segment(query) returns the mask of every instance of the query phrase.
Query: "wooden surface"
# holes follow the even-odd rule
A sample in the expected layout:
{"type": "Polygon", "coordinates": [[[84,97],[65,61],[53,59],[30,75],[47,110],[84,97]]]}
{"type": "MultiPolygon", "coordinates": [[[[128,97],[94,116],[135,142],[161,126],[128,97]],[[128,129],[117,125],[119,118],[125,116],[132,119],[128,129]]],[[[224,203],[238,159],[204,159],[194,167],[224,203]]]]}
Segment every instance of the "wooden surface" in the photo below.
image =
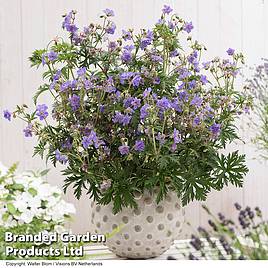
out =
{"type": "MultiPolygon", "coordinates": [[[[218,55],[223,57],[230,46],[245,53],[247,65],[252,65],[260,62],[261,58],[268,56],[268,0],[262,0],[175,0],[171,1],[165,0],[115,0],[14,0],[0,0],[0,111],[6,108],[13,109],[16,104],[30,103],[33,93],[41,82],[40,72],[30,68],[27,59],[35,48],[44,48],[50,40],[57,35],[62,36],[61,24],[62,20],[61,15],[72,9],[78,10],[77,20],[80,25],[96,20],[101,11],[106,7],[113,9],[116,14],[115,20],[118,29],[132,27],[136,29],[140,27],[146,28],[156,22],[163,4],[170,4],[178,14],[188,20],[192,20],[195,28],[193,36],[206,45],[208,49],[205,59],[218,55]]],[[[254,130],[242,129],[241,131],[247,143],[234,146],[247,154],[247,160],[250,171],[243,189],[235,189],[231,186],[220,193],[211,193],[206,203],[214,213],[221,211],[231,217],[234,215],[233,203],[237,201],[243,204],[261,206],[266,216],[268,216],[268,195],[267,164],[259,162],[255,148],[250,142],[250,136],[254,135],[254,130]]],[[[35,139],[24,139],[22,132],[24,124],[18,121],[11,124],[0,119],[0,159],[6,165],[10,165],[16,161],[20,161],[20,169],[45,169],[45,164],[37,157],[32,159],[32,151],[35,139]]],[[[65,199],[73,202],[77,208],[77,214],[71,226],[75,232],[83,233],[89,229],[89,209],[87,196],[78,202],[69,191],[65,199]]],[[[202,210],[198,202],[194,202],[186,208],[186,217],[193,227],[184,227],[184,237],[192,232],[191,228],[206,224],[207,216],[202,210]]],[[[62,185],[63,177],[59,174],[59,168],[51,171],[47,180],[53,184],[62,185]]],[[[44,97],[44,101],[49,101],[48,97],[44,97]]],[[[240,78],[238,85],[244,80],[240,78]]],[[[241,125],[246,127],[244,120],[241,125]]],[[[245,69],[243,73],[248,73],[245,69]]]]}
{"type": "MultiPolygon", "coordinates": [[[[187,259],[187,257],[189,253],[189,249],[188,240],[176,240],[169,250],[168,250],[163,254],[158,257],[151,259],[154,260],[163,260],[167,259],[168,256],[171,256],[177,259],[187,259]]],[[[85,247],[85,251],[86,259],[99,260],[113,260],[124,259],[117,256],[110,251],[109,250],[106,246],[100,245],[94,245],[96,246],[91,246],[85,247]]]]}

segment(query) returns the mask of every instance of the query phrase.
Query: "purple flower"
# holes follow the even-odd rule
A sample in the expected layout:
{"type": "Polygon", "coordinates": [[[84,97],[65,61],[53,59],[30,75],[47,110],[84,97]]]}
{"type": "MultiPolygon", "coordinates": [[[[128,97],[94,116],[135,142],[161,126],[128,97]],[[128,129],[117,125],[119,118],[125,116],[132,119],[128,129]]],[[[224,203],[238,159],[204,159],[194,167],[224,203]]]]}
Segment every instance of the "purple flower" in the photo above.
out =
{"type": "Polygon", "coordinates": [[[8,120],[9,121],[11,121],[11,114],[8,110],[4,110],[3,113],[4,118],[8,120]]]}
{"type": "Polygon", "coordinates": [[[220,134],[221,128],[221,124],[214,123],[211,127],[210,125],[210,128],[209,128],[212,133],[214,136],[218,136],[220,134]]]}
{"type": "Polygon", "coordinates": [[[116,49],[117,47],[117,43],[114,41],[110,41],[108,45],[108,49],[112,50],[112,51],[116,49]]]}
{"type": "Polygon", "coordinates": [[[86,71],[86,67],[83,67],[77,70],[77,74],[79,77],[85,75],[86,71]]]}
{"type": "Polygon", "coordinates": [[[180,135],[180,132],[175,128],[174,127],[173,135],[174,143],[177,144],[182,142],[180,135]]]}
{"type": "Polygon", "coordinates": [[[193,89],[196,85],[196,81],[194,80],[193,80],[188,83],[189,89],[193,89]]]}
{"type": "Polygon", "coordinates": [[[130,40],[131,40],[131,33],[128,31],[122,30],[122,37],[125,41],[130,40]]]}
{"type": "Polygon", "coordinates": [[[173,101],[172,103],[171,101],[171,107],[176,111],[180,113],[182,112],[182,108],[180,102],[179,104],[179,99],[178,98],[174,98],[173,101]]]}
{"type": "Polygon", "coordinates": [[[190,76],[191,76],[191,72],[187,69],[186,68],[182,68],[180,71],[180,76],[179,77],[180,79],[184,79],[190,76]]]}
{"type": "Polygon", "coordinates": [[[193,126],[198,126],[199,125],[201,121],[200,117],[195,117],[193,120],[193,126]]]}
{"type": "Polygon", "coordinates": [[[201,98],[197,95],[195,95],[192,100],[190,104],[191,105],[196,107],[200,107],[201,106],[203,102],[202,98],[201,98]]]}
{"type": "Polygon", "coordinates": [[[123,126],[125,126],[129,124],[132,118],[130,115],[123,115],[122,120],[121,122],[123,126]]]}
{"type": "Polygon", "coordinates": [[[57,149],[55,152],[55,154],[56,160],[63,164],[66,164],[68,160],[67,156],[61,154],[59,150],[57,149]]]}
{"type": "Polygon", "coordinates": [[[142,101],[138,98],[137,97],[133,98],[133,100],[131,101],[131,105],[135,111],[139,106],[140,108],[141,102],[142,101]]]}
{"type": "Polygon", "coordinates": [[[149,107],[149,104],[146,104],[142,106],[140,110],[140,119],[143,120],[148,116],[148,111],[147,111],[149,107]]]}
{"type": "Polygon", "coordinates": [[[60,91],[63,91],[61,92],[66,91],[66,88],[67,90],[70,86],[71,88],[71,82],[72,81],[69,80],[65,81],[65,82],[61,84],[60,89],[60,91]]]}
{"type": "Polygon", "coordinates": [[[116,27],[115,23],[111,22],[110,22],[106,29],[105,28],[106,33],[110,34],[114,34],[116,29],[116,27]]]}
{"type": "Polygon", "coordinates": [[[174,50],[170,52],[170,57],[175,57],[179,55],[179,54],[178,50],[174,50]]]}
{"type": "Polygon", "coordinates": [[[170,6],[166,5],[165,4],[162,10],[163,14],[168,14],[172,12],[173,10],[170,6]]]}
{"type": "Polygon", "coordinates": [[[143,98],[147,98],[145,97],[149,96],[150,92],[151,94],[152,88],[148,87],[150,88],[146,88],[143,93],[143,98]]]}
{"type": "Polygon", "coordinates": [[[47,55],[49,60],[52,62],[56,60],[58,56],[58,54],[52,50],[53,51],[50,51],[47,55]]]}
{"type": "Polygon", "coordinates": [[[120,145],[118,149],[121,155],[127,155],[129,152],[129,146],[125,145],[121,145],[121,147],[120,145]]]}
{"type": "Polygon", "coordinates": [[[69,98],[69,100],[70,104],[73,111],[75,111],[79,109],[80,105],[80,97],[78,95],[74,94],[69,98]]]}
{"type": "Polygon", "coordinates": [[[32,124],[28,124],[26,128],[24,130],[23,128],[24,136],[27,137],[32,137],[32,129],[33,131],[32,126],[33,128],[32,124]]]}
{"type": "Polygon", "coordinates": [[[189,63],[194,64],[197,59],[198,55],[198,53],[195,49],[187,58],[189,63]]]}
{"type": "Polygon", "coordinates": [[[63,149],[71,150],[72,148],[72,143],[70,138],[68,138],[61,144],[63,145],[61,145],[63,149]]]}
{"type": "Polygon", "coordinates": [[[104,10],[102,11],[104,12],[106,16],[111,17],[115,15],[113,10],[107,8],[104,10]]]}
{"type": "Polygon", "coordinates": [[[140,75],[136,75],[136,77],[135,75],[132,81],[132,85],[135,87],[138,87],[142,81],[142,79],[140,75]]]}
{"type": "Polygon", "coordinates": [[[158,85],[158,83],[159,85],[161,81],[159,77],[155,77],[153,81],[153,83],[158,85]]]}
{"type": "Polygon", "coordinates": [[[159,132],[158,133],[156,137],[156,140],[158,140],[161,146],[162,145],[165,143],[165,134],[163,134],[159,132]]]}
{"type": "Polygon", "coordinates": [[[92,137],[88,136],[84,136],[82,139],[82,145],[86,150],[89,146],[93,145],[93,141],[92,137]]]}
{"type": "Polygon", "coordinates": [[[211,62],[209,61],[207,62],[203,62],[202,64],[204,69],[207,69],[205,70],[209,69],[210,65],[211,62]]]}
{"type": "Polygon", "coordinates": [[[162,97],[161,99],[157,101],[157,107],[163,110],[165,110],[171,107],[171,103],[170,102],[166,97],[162,97]]]}
{"type": "Polygon", "coordinates": [[[141,49],[145,49],[146,47],[152,43],[153,39],[154,36],[152,31],[148,30],[145,38],[142,38],[141,43],[140,45],[141,49]]]}
{"type": "Polygon", "coordinates": [[[204,85],[208,83],[207,77],[205,75],[201,75],[200,78],[201,83],[204,85]]]}
{"type": "Polygon", "coordinates": [[[138,140],[135,142],[134,149],[139,152],[140,152],[144,150],[145,146],[144,142],[142,140],[138,140]]]}
{"type": "Polygon", "coordinates": [[[125,115],[117,111],[116,111],[114,116],[113,117],[112,121],[115,123],[117,123],[121,124],[125,126],[129,124],[131,120],[132,117],[129,115],[125,115]]]}
{"type": "Polygon", "coordinates": [[[185,22],[184,27],[183,25],[183,30],[187,32],[188,33],[190,33],[194,27],[193,26],[192,22],[185,22]]]}
{"type": "Polygon", "coordinates": [[[132,58],[132,55],[130,50],[124,50],[121,57],[121,60],[126,63],[130,62],[132,58]]]}
{"type": "Polygon", "coordinates": [[[135,73],[131,72],[124,72],[120,74],[120,83],[123,84],[126,82],[124,81],[130,79],[133,75],[135,73]]]}
{"type": "Polygon", "coordinates": [[[155,62],[159,62],[159,63],[163,62],[163,58],[162,57],[158,55],[152,54],[151,57],[152,61],[155,62]]]}
{"type": "Polygon", "coordinates": [[[47,108],[48,110],[48,108],[46,104],[40,104],[42,105],[37,105],[36,111],[36,115],[38,116],[40,120],[44,120],[48,115],[47,108]]]}
{"type": "Polygon", "coordinates": [[[231,48],[230,48],[226,51],[228,55],[232,56],[234,54],[235,50],[231,48]]]}
{"type": "Polygon", "coordinates": [[[42,63],[43,67],[47,62],[47,58],[46,60],[47,54],[48,53],[43,53],[42,56],[42,63]]]}
{"type": "Polygon", "coordinates": [[[66,15],[62,24],[63,29],[65,29],[69,32],[73,34],[77,32],[78,28],[76,26],[73,22],[72,19],[73,11],[69,12],[67,16],[66,15]]]}
{"type": "Polygon", "coordinates": [[[57,70],[57,71],[53,77],[53,81],[58,81],[60,78],[61,74],[61,70],[57,70]]]}

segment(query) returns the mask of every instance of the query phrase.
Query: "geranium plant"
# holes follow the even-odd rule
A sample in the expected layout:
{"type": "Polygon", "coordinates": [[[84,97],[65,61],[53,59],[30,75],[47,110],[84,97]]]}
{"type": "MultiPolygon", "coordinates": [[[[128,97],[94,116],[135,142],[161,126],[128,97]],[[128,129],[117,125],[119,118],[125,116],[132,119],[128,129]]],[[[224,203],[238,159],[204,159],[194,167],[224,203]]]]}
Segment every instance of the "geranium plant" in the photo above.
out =
{"type": "MultiPolygon", "coordinates": [[[[184,205],[193,200],[205,200],[208,193],[213,189],[219,190],[230,183],[241,188],[244,176],[248,170],[245,164],[245,156],[235,151],[227,155],[218,152],[238,137],[235,120],[250,104],[250,100],[242,91],[235,89],[234,81],[244,57],[232,49],[228,49],[228,60],[216,58],[207,62],[202,62],[201,57],[205,47],[192,39],[189,35],[193,28],[192,22],[187,22],[175,15],[170,7],[164,6],[161,17],[151,30],[142,29],[136,34],[132,29],[124,30],[118,39],[112,37],[117,27],[111,19],[115,14],[112,10],[106,8],[101,16],[102,22],[98,24],[91,23],[80,30],[75,23],[76,12],[72,11],[64,17],[62,26],[69,34],[69,39],[55,38],[46,49],[36,50],[30,58],[32,66],[44,68],[44,82],[34,95],[35,110],[29,113],[26,105],[18,106],[13,115],[26,121],[27,125],[24,131],[26,138],[35,135],[39,138],[33,154],[40,154],[55,165],[59,162],[67,166],[63,172],[66,177],[64,188],[73,185],[75,194],[78,199],[84,188],[88,194],[101,204],[114,203],[114,214],[124,207],[135,207],[134,193],[159,187],[157,202],[161,201],[169,190],[176,191],[184,205]],[[40,103],[39,96],[48,91],[52,98],[52,105],[40,103]],[[182,49],[181,40],[187,41],[188,46],[182,49]]],[[[11,114],[6,109],[5,117],[10,120],[11,114]]]]}

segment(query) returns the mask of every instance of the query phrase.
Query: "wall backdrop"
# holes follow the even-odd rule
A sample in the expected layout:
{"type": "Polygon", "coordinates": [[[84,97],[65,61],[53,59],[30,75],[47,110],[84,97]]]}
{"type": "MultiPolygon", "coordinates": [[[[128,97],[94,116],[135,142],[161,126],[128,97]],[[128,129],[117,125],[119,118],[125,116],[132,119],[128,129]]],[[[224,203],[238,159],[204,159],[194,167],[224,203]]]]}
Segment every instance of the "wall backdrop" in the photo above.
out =
{"type": "MultiPolygon", "coordinates": [[[[227,48],[231,47],[245,54],[248,67],[260,63],[262,57],[268,57],[268,0],[176,0],[172,1],[150,0],[32,0],[0,0],[0,111],[6,108],[13,109],[16,104],[29,103],[34,92],[41,81],[41,72],[30,68],[28,58],[33,50],[37,48],[44,48],[53,37],[63,35],[61,27],[62,15],[72,9],[78,10],[77,21],[81,26],[97,20],[98,16],[103,9],[108,7],[114,10],[116,14],[115,20],[118,29],[149,27],[159,18],[161,9],[164,4],[170,5],[180,16],[192,21],[195,26],[193,36],[206,46],[208,50],[206,57],[225,56],[227,48]]],[[[235,189],[231,186],[220,193],[211,193],[206,203],[213,212],[223,212],[232,217],[235,213],[232,203],[237,202],[245,205],[260,206],[268,217],[268,165],[258,159],[259,153],[250,142],[250,135],[254,135],[254,130],[245,128],[247,124],[243,120],[241,131],[246,143],[238,144],[234,146],[247,154],[247,161],[250,171],[246,179],[243,189],[235,189]]],[[[18,121],[11,123],[0,119],[0,159],[6,166],[18,161],[20,170],[29,169],[46,169],[45,163],[37,157],[33,159],[32,154],[34,139],[24,139],[22,131],[24,124],[18,121]]],[[[85,232],[89,226],[89,212],[88,197],[85,196],[77,202],[70,191],[66,194],[66,200],[73,202],[77,209],[77,214],[71,226],[75,232],[85,232]]],[[[193,227],[206,224],[207,216],[201,207],[200,203],[194,202],[186,207],[186,220],[192,224],[184,228],[184,235],[188,235],[193,227]]],[[[52,168],[48,176],[49,183],[62,186],[63,179],[58,169],[52,168]]],[[[242,83],[245,78],[241,78],[238,85],[242,83]]],[[[245,69],[244,73],[249,73],[245,69]]]]}

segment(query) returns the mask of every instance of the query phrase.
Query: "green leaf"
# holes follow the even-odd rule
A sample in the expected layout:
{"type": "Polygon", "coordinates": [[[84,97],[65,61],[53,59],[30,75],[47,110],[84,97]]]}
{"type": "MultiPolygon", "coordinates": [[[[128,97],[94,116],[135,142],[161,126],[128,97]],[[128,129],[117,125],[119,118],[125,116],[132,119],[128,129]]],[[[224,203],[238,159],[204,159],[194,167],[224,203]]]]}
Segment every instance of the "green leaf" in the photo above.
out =
{"type": "Polygon", "coordinates": [[[29,188],[28,191],[33,197],[37,195],[37,193],[38,193],[36,189],[32,188],[29,188]]]}
{"type": "Polygon", "coordinates": [[[8,203],[7,206],[8,211],[12,214],[12,215],[16,213],[16,209],[12,203],[8,203]]]}

